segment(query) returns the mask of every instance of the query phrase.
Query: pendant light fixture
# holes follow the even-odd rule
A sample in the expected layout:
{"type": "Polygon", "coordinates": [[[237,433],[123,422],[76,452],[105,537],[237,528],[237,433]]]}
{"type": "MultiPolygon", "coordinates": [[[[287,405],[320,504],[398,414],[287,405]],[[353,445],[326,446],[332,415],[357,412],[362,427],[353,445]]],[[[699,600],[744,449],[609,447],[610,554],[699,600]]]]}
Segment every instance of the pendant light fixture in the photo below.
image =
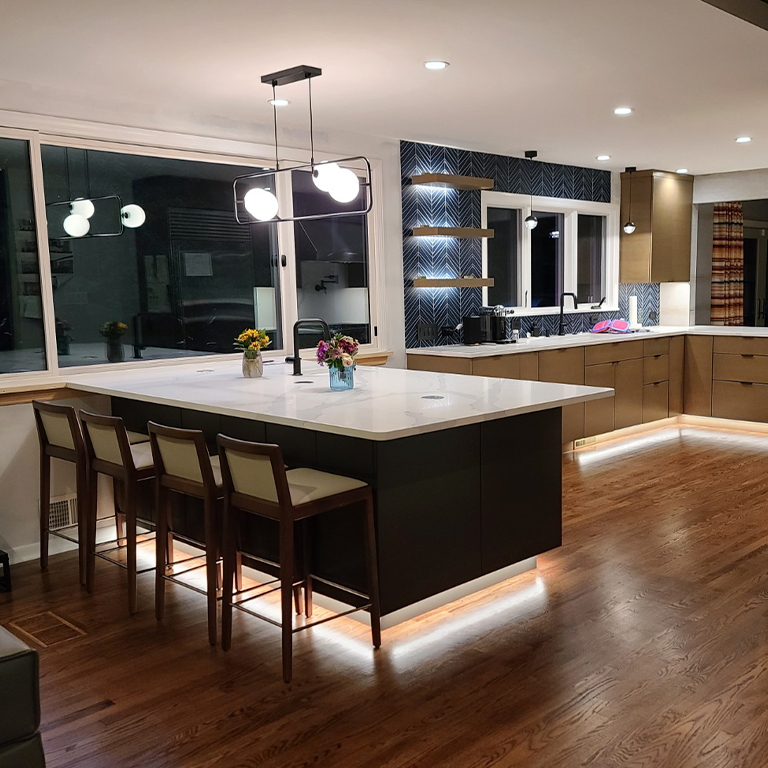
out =
{"type": "Polygon", "coordinates": [[[626,222],[623,226],[623,230],[625,234],[630,235],[634,233],[636,229],[636,226],[632,219],[631,213],[632,197],[632,174],[638,169],[635,167],[626,167],[625,170],[629,175],[629,198],[628,217],[626,222]]]}
{"type": "MultiPolygon", "coordinates": [[[[532,192],[530,196],[531,202],[531,214],[524,219],[524,224],[527,229],[532,230],[538,225],[538,220],[533,214],[533,205],[532,192]]],[[[525,157],[531,161],[535,159],[538,153],[534,150],[525,151],[525,157]]]]}
{"type": "MultiPolygon", "coordinates": [[[[52,203],[46,206],[54,215],[58,209],[64,208],[63,212],[49,218],[49,222],[59,220],[66,236],[58,239],[79,239],[87,236],[94,237],[109,237],[123,235],[124,227],[133,228],[139,227],[146,221],[146,213],[138,204],[123,205],[121,197],[117,195],[92,196],[91,191],[88,150],[84,150],[84,169],[86,192],[86,197],[79,197],[62,202],[52,203]],[[97,202],[116,206],[117,222],[113,231],[91,232],[91,220],[96,212],[97,202]]],[[[71,199],[71,187],[69,153],[69,148],[64,147],[67,195],[71,199]]],[[[109,211],[102,208],[102,221],[108,218],[109,211]]]]}
{"type": "Polygon", "coordinates": [[[251,224],[274,221],[295,221],[367,214],[372,208],[371,168],[368,159],[362,156],[343,158],[338,160],[316,162],[314,154],[314,123],[312,93],[312,79],[323,74],[321,69],[304,65],[262,76],[261,82],[272,86],[272,91],[275,159],[275,168],[237,177],[233,183],[236,221],[241,224],[251,224]],[[310,163],[284,168],[280,167],[276,103],[276,87],[306,80],[308,87],[310,150],[310,163]],[[274,192],[274,188],[255,184],[259,180],[276,183],[277,173],[308,170],[317,189],[328,194],[336,202],[347,206],[360,198],[360,205],[351,210],[347,209],[320,214],[297,216],[279,216],[279,202],[274,192]],[[357,173],[348,166],[361,167],[357,173]],[[365,176],[361,181],[360,174],[365,176]]]}

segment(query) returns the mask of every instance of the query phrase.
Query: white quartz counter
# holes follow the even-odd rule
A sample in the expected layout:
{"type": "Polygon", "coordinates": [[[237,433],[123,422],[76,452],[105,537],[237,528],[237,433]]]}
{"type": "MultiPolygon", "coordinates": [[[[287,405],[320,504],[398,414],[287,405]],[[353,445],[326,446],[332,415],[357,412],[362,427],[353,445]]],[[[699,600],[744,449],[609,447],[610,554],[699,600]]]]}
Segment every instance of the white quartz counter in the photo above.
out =
{"type": "Polygon", "coordinates": [[[280,363],[266,363],[262,379],[242,378],[239,359],[220,363],[205,361],[188,364],[67,376],[67,387],[77,390],[286,425],[373,440],[388,440],[548,409],[613,396],[613,389],[433,373],[374,367],[358,367],[355,373],[355,387],[352,391],[331,392],[327,370],[312,363],[304,362],[304,377],[293,377],[291,366],[280,363]]]}
{"type": "Polygon", "coordinates": [[[486,344],[466,346],[461,344],[419,348],[406,350],[408,355],[425,355],[443,357],[460,357],[470,359],[528,352],[546,351],[546,350],[651,338],[691,335],[768,337],[768,328],[754,328],[737,326],[653,326],[629,334],[588,333],[568,334],[564,336],[536,337],[529,337],[512,344],[486,344]]]}

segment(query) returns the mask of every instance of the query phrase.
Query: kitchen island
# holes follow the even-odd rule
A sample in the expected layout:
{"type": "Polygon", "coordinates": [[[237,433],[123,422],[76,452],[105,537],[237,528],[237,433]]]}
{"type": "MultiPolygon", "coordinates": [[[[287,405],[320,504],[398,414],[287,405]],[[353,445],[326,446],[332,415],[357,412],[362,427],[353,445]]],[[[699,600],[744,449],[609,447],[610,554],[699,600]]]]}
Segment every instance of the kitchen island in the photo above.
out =
{"type": "MultiPolygon", "coordinates": [[[[358,478],[371,484],[375,493],[383,626],[389,626],[534,566],[536,556],[561,544],[561,408],[612,396],[612,389],[378,368],[357,368],[354,391],[330,392],[326,370],[305,362],[303,376],[293,377],[289,365],[267,362],[263,379],[243,379],[239,359],[209,361],[74,375],[66,379],[69,389],[110,396],[114,413],[123,417],[129,429],[145,429],[148,419],[172,426],[202,429],[213,451],[217,433],[281,445],[288,466],[304,466],[358,478]]],[[[365,585],[361,519],[354,509],[319,517],[304,533],[312,543],[313,573],[361,591],[365,585]]],[[[276,537],[269,521],[255,520],[245,535],[259,556],[275,555],[276,537]]],[[[192,537],[200,516],[191,508],[178,524],[192,537]]],[[[333,588],[325,587],[327,596],[335,597],[333,588]]]]}

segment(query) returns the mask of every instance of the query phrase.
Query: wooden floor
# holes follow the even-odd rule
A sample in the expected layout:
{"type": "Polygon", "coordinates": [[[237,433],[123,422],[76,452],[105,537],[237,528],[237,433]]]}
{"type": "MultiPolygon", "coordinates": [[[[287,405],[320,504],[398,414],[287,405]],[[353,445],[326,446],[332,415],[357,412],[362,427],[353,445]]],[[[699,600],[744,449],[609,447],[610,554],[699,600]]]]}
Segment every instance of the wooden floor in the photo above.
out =
{"type": "Polygon", "coordinates": [[[764,768],[768,763],[768,436],[677,428],[565,457],[565,527],[563,548],[540,558],[539,571],[516,578],[480,596],[384,633],[384,647],[374,654],[365,628],[346,619],[298,635],[293,684],[281,683],[279,633],[273,627],[241,614],[236,617],[233,651],[227,653],[207,647],[203,597],[171,585],[166,621],[158,626],[151,607],[152,574],[140,576],[140,611],[133,619],[126,615],[122,571],[99,562],[97,595],[90,597],[79,589],[74,556],[54,557],[45,577],[31,563],[16,568],[13,597],[0,595],[0,623],[26,627],[49,641],[41,650],[43,733],[49,768],[196,766],[248,767],[433,768],[547,767],[764,768]],[[86,634],[56,623],[45,611],[61,617],[86,634]]]}

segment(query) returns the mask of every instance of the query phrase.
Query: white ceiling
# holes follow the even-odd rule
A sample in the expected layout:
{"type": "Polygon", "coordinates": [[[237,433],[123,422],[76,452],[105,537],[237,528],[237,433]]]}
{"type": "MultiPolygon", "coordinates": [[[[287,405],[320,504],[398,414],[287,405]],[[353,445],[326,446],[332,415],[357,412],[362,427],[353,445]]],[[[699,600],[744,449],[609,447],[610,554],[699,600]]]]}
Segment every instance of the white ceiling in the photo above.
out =
{"type": "MultiPolygon", "coordinates": [[[[254,136],[270,122],[269,89],[260,83],[261,74],[303,63],[318,66],[325,72],[314,85],[317,129],[425,141],[516,156],[534,147],[542,160],[617,169],[630,165],[704,173],[768,167],[768,33],[698,0],[525,0],[273,0],[133,0],[121,3],[98,0],[0,0],[0,108],[141,125],[190,114],[225,136],[234,124],[254,124],[254,136]],[[447,59],[452,65],[444,72],[427,72],[421,62],[431,58],[447,59]],[[612,108],[626,104],[637,110],[631,117],[615,117],[612,108]],[[734,139],[743,133],[755,137],[750,145],[736,145],[734,139]],[[611,154],[608,164],[596,163],[596,154],[611,154]]],[[[306,118],[305,84],[296,84],[279,89],[293,104],[279,113],[282,122],[304,127],[306,118]]]]}

